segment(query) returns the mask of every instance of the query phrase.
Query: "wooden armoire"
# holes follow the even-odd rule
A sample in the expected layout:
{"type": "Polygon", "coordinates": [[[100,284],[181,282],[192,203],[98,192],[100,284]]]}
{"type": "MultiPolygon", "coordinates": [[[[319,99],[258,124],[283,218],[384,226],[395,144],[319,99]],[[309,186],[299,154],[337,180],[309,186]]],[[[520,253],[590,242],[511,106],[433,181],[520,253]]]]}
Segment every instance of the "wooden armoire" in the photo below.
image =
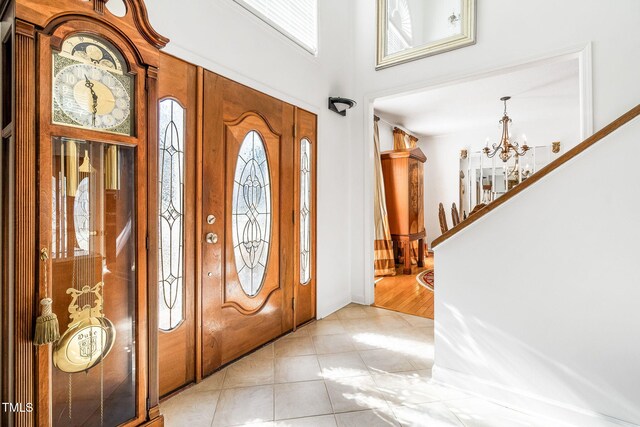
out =
{"type": "Polygon", "coordinates": [[[381,152],[381,160],[384,179],[386,203],[391,237],[394,244],[394,253],[397,253],[397,247],[402,248],[404,263],[403,274],[412,274],[411,263],[411,242],[418,240],[417,266],[422,268],[424,261],[424,240],[426,236],[424,221],[424,164],[427,158],[418,147],[381,152]]]}

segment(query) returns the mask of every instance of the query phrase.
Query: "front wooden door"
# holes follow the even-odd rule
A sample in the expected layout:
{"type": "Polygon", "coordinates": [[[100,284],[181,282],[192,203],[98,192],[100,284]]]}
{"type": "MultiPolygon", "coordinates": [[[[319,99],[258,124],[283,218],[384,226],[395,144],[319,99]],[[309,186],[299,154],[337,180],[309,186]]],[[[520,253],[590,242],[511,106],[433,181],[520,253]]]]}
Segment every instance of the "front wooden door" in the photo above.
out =
{"type": "Polygon", "coordinates": [[[298,261],[293,257],[294,233],[294,192],[291,186],[294,166],[293,133],[294,107],[281,101],[209,72],[204,74],[202,201],[202,317],[203,371],[205,375],[291,329],[293,325],[293,263],[298,261]]]}
{"type": "Polygon", "coordinates": [[[159,114],[157,143],[152,145],[156,156],[150,156],[149,170],[156,172],[149,192],[157,195],[149,200],[156,205],[149,210],[155,217],[149,219],[150,231],[157,240],[157,255],[150,258],[150,278],[158,288],[158,347],[159,395],[163,396],[196,380],[196,356],[195,339],[196,335],[195,270],[195,179],[197,96],[196,66],[165,54],[161,54],[158,93],[158,108],[159,114]]]}

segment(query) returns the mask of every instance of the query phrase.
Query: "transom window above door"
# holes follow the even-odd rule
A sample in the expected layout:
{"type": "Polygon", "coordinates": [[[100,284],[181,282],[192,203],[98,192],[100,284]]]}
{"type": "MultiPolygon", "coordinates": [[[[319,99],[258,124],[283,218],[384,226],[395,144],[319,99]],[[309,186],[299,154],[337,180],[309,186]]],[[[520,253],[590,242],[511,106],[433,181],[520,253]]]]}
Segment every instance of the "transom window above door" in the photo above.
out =
{"type": "Polygon", "coordinates": [[[241,5],[268,24],[315,56],[317,52],[318,29],[317,22],[317,0],[233,0],[237,3],[241,5]]]}

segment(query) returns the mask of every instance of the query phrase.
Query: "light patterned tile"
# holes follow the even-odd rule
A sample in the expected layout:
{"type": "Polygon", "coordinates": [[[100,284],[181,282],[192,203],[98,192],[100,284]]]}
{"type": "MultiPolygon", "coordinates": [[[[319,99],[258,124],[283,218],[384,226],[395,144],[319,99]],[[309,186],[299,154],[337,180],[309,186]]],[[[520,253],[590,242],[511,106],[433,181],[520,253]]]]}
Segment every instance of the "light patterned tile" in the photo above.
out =
{"type": "Polygon", "coordinates": [[[177,427],[185,425],[196,427],[204,426],[209,427],[213,419],[216,408],[220,395],[220,391],[195,391],[192,387],[164,402],[160,406],[160,412],[165,416],[165,426],[172,427],[177,427]]]}
{"type": "Polygon", "coordinates": [[[368,316],[366,311],[360,306],[349,306],[336,311],[337,316],[340,320],[357,319],[367,318],[368,316]]]}
{"type": "Polygon", "coordinates": [[[321,335],[342,334],[346,332],[340,320],[322,320],[309,325],[309,332],[311,336],[321,335]]]}
{"type": "Polygon", "coordinates": [[[410,371],[415,369],[408,359],[401,354],[387,349],[377,349],[375,350],[370,350],[360,351],[360,355],[364,362],[372,373],[384,373],[395,372],[410,371]]]}
{"type": "Polygon", "coordinates": [[[376,325],[368,318],[363,319],[349,319],[341,321],[343,326],[345,330],[349,333],[369,332],[376,331],[376,325]]]}
{"type": "Polygon", "coordinates": [[[341,413],[335,415],[338,427],[386,427],[399,426],[399,425],[390,409],[387,408],[383,409],[377,409],[353,412],[341,413]]]}
{"type": "Polygon", "coordinates": [[[303,381],[317,380],[322,378],[320,366],[317,357],[314,355],[307,355],[305,356],[301,356],[278,358],[276,359],[275,368],[275,383],[281,383],[303,381]]]}
{"type": "Polygon", "coordinates": [[[339,316],[338,318],[337,312],[335,312],[321,319],[322,320],[326,321],[331,320],[339,320],[339,316]]]}
{"type": "Polygon", "coordinates": [[[275,357],[274,354],[274,343],[270,343],[266,345],[247,356],[247,358],[264,359],[272,359],[275,357]]]}
{"type": "Polygon", "coordinates": [[[223,385],[225,389],[230,388],[256,385],[273,384],[274,380],[274,359],[259,359],[248,357],[237,362],[226,368],[226,374],[223,385]]]}
{"type": "Polygon", "coordinates": [[[432,383],[429,377],[424,376],[422,371],[412,371],[408,372],[400,372],[372,376],[379,389],[384,395],[389,404],[393,406],[426,403],[453,399],[457,399],[469,397],[468,395],[457,390],[432,383]]]}
{"type": "MultiPolygon", "coordinates": [[[[264,386],[258,386],[223,390],[218,403],[213,420],[213,426],[228,426],[262,422],[274,421],[274,392],[273,385],[266,385],[264,386]]],[[[185,423],[184,426],[191,426],[185,423]]]]}
{"type": "Polygon", "coordinates": [[[336,427],[336,423],[334,415],[326,415],[309,417],[299,418],[284,420],[280,420],[275,422],[275,427],[336,427]]]}
{"type": "Polygon", "coordinates": [[[403,427],[422,427],[426,425],[430,427],[465,427],[455,415],[451,412],[447,406],[440,402],[416,404],[405,406],[394,406],[392,409],[397,419],[403,427]]]}
{"type": "Polygon", "coordinates": [[[434,327],[434,320],[429,318],[407,314],[401,313],[400,316],[408,323],[412,326],[417,327],[427,327],[433,329],[434,327]]]}
{"type": "Polygon", "coordinates": [[[350,335],[357,350],[388,349],[395,338],[393,333],[385,331],[385,332],[373,330],[369,331],[352,332],[350,335]]]}
{"type": "Polygon", "coordinates": [[[297,338],[309,336],[309,325],[304,325],[304,326],[297,328],[295,332],[291,332],[280,339],[282,339],[297,338]]]}
{"type": "Polygon", "coordinates": [[[369,317],[374,317],[393,316],[397,315],[397,313],[391,310],[386,309],[384,308],[369,306],[363,306],[363,310],[367,313],[369,317]]]}
{"type": "Polygon", "coordinates": [[[369,375],[369,370],[362,360],[358,352],[346,352],[344,353],[340,353],[323,355],[319,355],[318,358],[319,363],[322,370],[322,375],[325,380],[329,380],[357,376],[369,375]]]}
{"type": "Polygon", "coordinates": [[[317,354],[327,354],[353,351],[357,350],[351,338],[348,334],[335,334],[333,335],[319,335],[313,337],[313,342],[317,354]]]}
{"type": "Polygon", "coordinates": [[[285,357],[316,354],[313,342],[310,336],[307,335],[293,338],[281,339],[275,342],[274,345],[275,357],[285,357]]]}
{"type": "Polygon", "coordinates": [[[407,358],[416,370],[431,370],[434,363],[433,356],[428,355],[422,356],[417,356],[409,355],[411,356],[406,356],[407,358]]]}
{"type": "Polygon", "coordinates": [[[380,330],[393,331],[405,328],[412,328],[413,326],[402,317],[398,315],[392,316],[379,317],[369,320],[373,325],[380,330]]]}
{"type": "Polygon", "coordinates": [[[276,420],[305,417],[328,414],[332,414],[332,409],[328,394],[325,386],[324,381],[309,381],[281,384],[276,384],[274,389],[275,393],[275,416],[276,420]]]}
{"type": "Polygon", "coordinates": [[[218,390],[222,389],[226,373],[226,368],[216,372],[205,378],[199,383],[192,386],[190,390],[197,391],[201,391],[218,390]]]}
{"type": "Polygon", "coordinates": [[[334,412],[336,413],[388,407],[387,403],[382,393],[378,391],[376,384],[369,374],[365,376],[346,378],[325,381],[329,394],[334,412]]]}

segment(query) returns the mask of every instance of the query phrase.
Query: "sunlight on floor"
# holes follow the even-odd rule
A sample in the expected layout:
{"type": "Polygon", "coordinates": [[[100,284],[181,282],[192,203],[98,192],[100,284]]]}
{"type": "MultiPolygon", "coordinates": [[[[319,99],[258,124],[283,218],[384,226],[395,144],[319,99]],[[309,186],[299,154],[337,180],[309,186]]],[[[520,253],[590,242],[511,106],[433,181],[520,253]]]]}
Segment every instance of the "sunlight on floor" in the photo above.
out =
{"type": "Polygon", "coordinates": [[[237,426],[307,427],[395,426],[521,427],[549,426],[547,422],[431,382],[434,351],[433,320],[372,307],[351,304],[326,318],[307,325],[247,356],[161,404],[166,426],[237,426]]]}

